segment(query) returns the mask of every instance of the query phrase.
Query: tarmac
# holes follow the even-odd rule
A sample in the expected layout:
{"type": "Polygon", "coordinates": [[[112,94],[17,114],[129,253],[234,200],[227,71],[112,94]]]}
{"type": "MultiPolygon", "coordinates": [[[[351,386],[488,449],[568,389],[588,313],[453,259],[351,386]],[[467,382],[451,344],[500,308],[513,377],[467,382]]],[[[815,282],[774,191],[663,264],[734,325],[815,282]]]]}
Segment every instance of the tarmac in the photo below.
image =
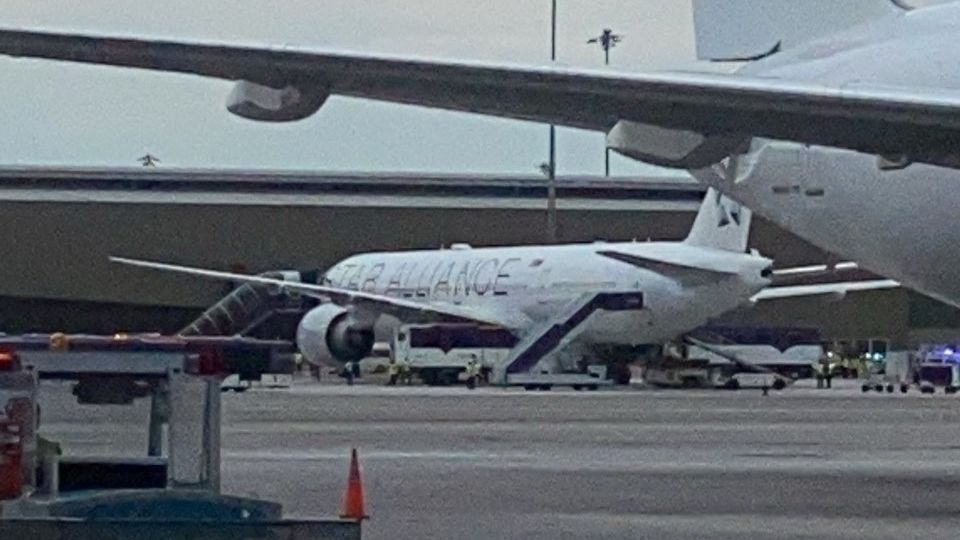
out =
{"type": "MultiPolygon", "coordinates": [[[[353,386],[298,380],[293,388],[224,394],[223,491],[282,501],[289,515],[318,517],[337,514],[346,483],[351,446],[359,449],[370,520],[365,525],[365,538],[578,538],[743,538],[766,539],[825,538],[848,539],[957,538],[960,517],[960,396],[861,394],[857,385],[849,381],[822,392],[804,385],[764,397],[760,392],[623,390],[527,392],[521,390],[407,387],[353,386]]],[[[64,441],[67,453],[95,453],[105,446],[104,435],[138,454],[146,445],[141,423],[144,405],[90,409],[86,423],[64,421],[59,405],[46,412],[44,431],[64,441]]]]}

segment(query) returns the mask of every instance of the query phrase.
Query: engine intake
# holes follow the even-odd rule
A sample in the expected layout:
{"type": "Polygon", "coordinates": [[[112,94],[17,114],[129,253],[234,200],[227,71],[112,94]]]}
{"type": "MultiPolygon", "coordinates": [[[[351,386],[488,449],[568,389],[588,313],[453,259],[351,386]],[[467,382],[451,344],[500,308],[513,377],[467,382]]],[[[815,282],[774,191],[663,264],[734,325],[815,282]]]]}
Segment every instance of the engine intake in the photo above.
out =
{"type": "Polygon", "coordinates": [[[228,99],[227,110],[238,116],[252,120],[272,122],[285,122],[305,119],[317,112],[330,95],[326,89],[316,85],[304,84],[287,84],[280,88],[276,88],[248,81],[238,81],[228,99]]]}
{"type": "Polygon", "coordinates": [[[333,361],[341,363],[360,360],[370,355],[374,344],[374,332],[372,326],[359,324],[353,317],[350,311],[342,307],[331,304],[324,304],[313,309],[304,316],[297,329],[297,345],[306,360],[312,364],[325,364],[333,361]]]}

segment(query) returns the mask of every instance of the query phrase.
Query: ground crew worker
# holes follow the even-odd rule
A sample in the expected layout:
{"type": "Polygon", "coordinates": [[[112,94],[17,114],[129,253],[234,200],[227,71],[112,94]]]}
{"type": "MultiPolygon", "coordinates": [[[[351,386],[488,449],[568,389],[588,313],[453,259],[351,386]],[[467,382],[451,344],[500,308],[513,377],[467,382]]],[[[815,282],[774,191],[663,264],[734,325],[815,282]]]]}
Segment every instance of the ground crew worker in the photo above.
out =
{"type": "Polygon", "coordinates": [[[824,365],[823,361],[819,361],[814,365],[817,384],[817,389],[824,389],[824,365]]]}
{"type": "Polygon", "coordinates": [[[479,364],[475,358],[471,358],[467,365],[466,369],[467,381],[466,381],[468,389],[472,390],[476,388],[477,383],[477,379],[480,373],[479,364]]]}
{"type": "Polygon", "coordinates": [[[409,385],[412,383],[412,370],[410,364],[405,360],[401,360],[399,364],[399,378],[404,384],[409,385]]]}
{"type": "Polygon", "coordinates": [[[342,373],[346,380],[348,385],[352,386],[354,384],[355,362],[351,360],[347,362],[344,366],[342,373]]]}
{"type": "Polygon", "coordinates": [[[828,359],[824,364],[824,370],[825,388],[828,389],[832,388],[832,381],[833,375],[831,365],[828,359]]]}
{"type": "Polygon", "coordinates": [[[392,358],[389,363],[388,368],[389,379],[387,385],[390,386],[396,386],[399,375],[399,366],[397,362],[392,358]]]}

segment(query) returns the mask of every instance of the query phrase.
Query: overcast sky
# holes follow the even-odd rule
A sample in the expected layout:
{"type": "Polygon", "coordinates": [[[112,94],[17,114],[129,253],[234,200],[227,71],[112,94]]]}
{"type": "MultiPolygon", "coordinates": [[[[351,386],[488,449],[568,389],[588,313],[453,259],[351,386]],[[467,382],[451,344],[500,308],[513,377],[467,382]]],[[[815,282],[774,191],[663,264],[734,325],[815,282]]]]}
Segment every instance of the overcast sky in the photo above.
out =
{"type": "MultiPolygon", "coordinates": [[[[136,158],[148,152],[159,156],[165,166],[193,166],[533,173],[548,153],[546,126],[339,98],[334,98],[312,118],[291,124],[263,124],[235,118],[223,106],[232,83],[187,76],[122,69],[0,58],[0,164],[136,165],[136,158]]],[[[442,0],[172,0],[150,3],[134,0],[3,0],[2,26],[269,44],[285,44],[439,57],[542,63],[549,58],[549,0],[485,0],[481,2],[442,0]]],[[[584,42],[608,26],[626,37],[611,57],[616,69],[641,70],[690,67],[695,59],[690,0],[559,0],[559,56],[562,64],[602,67],[602,51],[584,42]]],[[[563,129],[559,134],[558,173],[602,173],[603,136],[563,129]]],[[[627,159],[614,158],[614,173],[634,173],[641,167],[627,159]]]]}
{"type": "MultiPolygon", "coordinates": [[[[277,125],[251,122],[231,116],[223,107],[231,83],[180,75],[0,58],[0,164],[136,165],[135,159],[149,150],[169,166],[198,166],[534,173],[547,154],[546,126],[339,98],[332,99],[319,113],[306,121],[277,125]]],[[[3,0],[3,26],[321,47],[430,56],[540,63],[549,60],[549,0],[487,0],[480,2],[441,0],[169,0],[153,3],[118,0],[3,0]]],[[[655,69],[690,63],[693,58],[692,19],[688,0],[560,0],[558,53],[563,64],[602,67],[602,51],[584,42],[606,26],[626,36],[622,46],[612,52],[612,61],[618,69],[655,69]]],[[[560,129],[558,173],[601,173],[603,136],[560,129]]],[[[615,157],[614,172],[636,172],[637,164],[615,157]]]]}

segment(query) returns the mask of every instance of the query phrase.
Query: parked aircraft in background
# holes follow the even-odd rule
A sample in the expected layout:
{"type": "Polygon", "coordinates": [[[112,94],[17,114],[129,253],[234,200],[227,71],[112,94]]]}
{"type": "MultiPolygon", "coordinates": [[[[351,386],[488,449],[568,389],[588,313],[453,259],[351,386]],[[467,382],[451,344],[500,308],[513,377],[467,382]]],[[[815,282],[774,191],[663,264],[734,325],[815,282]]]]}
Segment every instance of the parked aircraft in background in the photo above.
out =
{"type": "Polygon", "coordinates": [[[913,9],[898,0],[693,0],[699,56],[709,60],[747,62],[736,74],[684,73],[637,73],[428,60],[343,52],[61,34],[15,30],[0,31],[0,54],[188,73],[236,82],[226,107],[234,114],[258,121],[292,121],[312,116],[331,95],[342,95],[543,122],[606,132],[609,146],[622,154],[660,165],[691,170],[701,180],[729,192],[774,221],[826,249],[941,300],[960,307],[960,265],[951,264],[960,236],[960,221],[955,219],[960,181],[960,73],[951,62],[960,56],[960,3],[913,9]]]}
{"type": "MultiPolygon", "coordinates": [[[[369,356],[374,344],[374,326],[383,315],[391,315],[406,323],[429,322],[469,323],[507,328],[520,339],[500,368],[502,378],[536,369],[551,372],[574,371],[584,358],[604,360],[595,351],[598,346],[654,344],[673,339],[724,313],[751,302],[799,296],[844,294],[849,291],[898,287],[896,282],[885,280],[805,286],[768,287],[774,277],[770,259],[746,251],[751,219],[750,211],[712,189],[706,195],[688,237],[682,242],[634,242],[485,248],[473,249],[462,244],[443,250],[370,253],[349,257],[324,273],[317,284],[119,258],[113,260],[130,265],[230,281],[266,284],[320,299],[322,304],[305,314],[297,330],[297,347],[313,363],[357,360],[369,356]]],[[[784,274],[794,277],[798,272],[786,270],[784,274]]]]}

